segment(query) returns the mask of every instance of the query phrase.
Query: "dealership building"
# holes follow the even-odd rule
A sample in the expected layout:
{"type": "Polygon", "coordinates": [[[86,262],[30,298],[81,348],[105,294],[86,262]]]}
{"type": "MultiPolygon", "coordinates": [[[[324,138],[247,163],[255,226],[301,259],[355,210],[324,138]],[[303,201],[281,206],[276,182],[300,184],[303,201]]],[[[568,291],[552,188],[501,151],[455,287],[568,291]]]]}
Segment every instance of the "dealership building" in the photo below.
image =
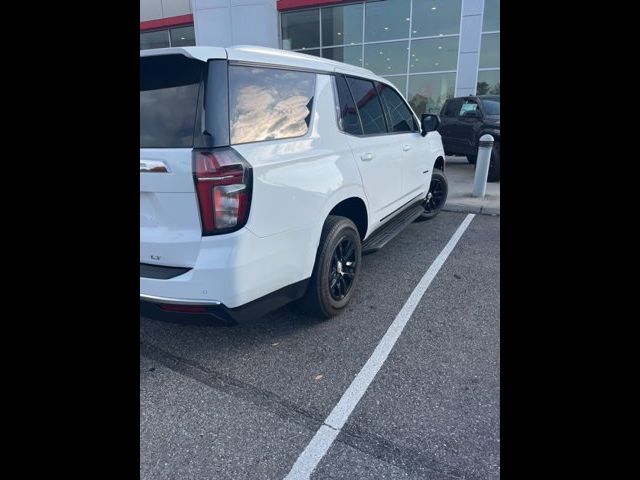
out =
{"type": "Polygon", "coordinates": [[[258,45],[300,52],[364,67],[393,82],[409,101],[417,113],[438,112],[446,99],[457,96],[500,92],[500,0],[372,0],[366,1],[320,0],[140,0],[140,49],[196,45],[258,45]]]}

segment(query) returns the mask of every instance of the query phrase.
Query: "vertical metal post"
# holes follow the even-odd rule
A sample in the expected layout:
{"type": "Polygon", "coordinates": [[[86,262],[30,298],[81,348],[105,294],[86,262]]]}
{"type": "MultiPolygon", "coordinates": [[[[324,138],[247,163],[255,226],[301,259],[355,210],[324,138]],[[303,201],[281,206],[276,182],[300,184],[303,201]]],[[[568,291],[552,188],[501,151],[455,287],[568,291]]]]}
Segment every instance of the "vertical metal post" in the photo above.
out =
{"type": "Polygon", "coordinates": [[[485,134],[480,139],[476,165],[473,190],[472,195],[474,197],[484,198],[486,191],[486,187],[491,155],[491,151],[493,146],[494,140],[493,136],[489,134],[485,134]]]}

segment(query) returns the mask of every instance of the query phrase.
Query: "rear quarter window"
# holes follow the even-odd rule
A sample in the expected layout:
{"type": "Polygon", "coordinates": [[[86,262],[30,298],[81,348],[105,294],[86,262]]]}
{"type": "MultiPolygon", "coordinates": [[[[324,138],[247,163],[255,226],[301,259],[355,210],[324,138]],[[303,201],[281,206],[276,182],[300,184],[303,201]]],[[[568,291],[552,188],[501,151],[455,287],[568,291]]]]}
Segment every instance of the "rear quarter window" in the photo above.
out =
{"type": "Polygon", "coordinates": [[[316,73],[291,71],[271,68],[229,65],[229,108],[231,144],[237,144],[298,137],[305,135],[309,129],[314,97],[316,73]]]}
{"type": "Polygon", "coordinates": [[[144,57],[140,58],[140,148],[185,148],[193,146],[195,125],[198,112],[198,100],[206,63],[179,55],[144,57]]]}

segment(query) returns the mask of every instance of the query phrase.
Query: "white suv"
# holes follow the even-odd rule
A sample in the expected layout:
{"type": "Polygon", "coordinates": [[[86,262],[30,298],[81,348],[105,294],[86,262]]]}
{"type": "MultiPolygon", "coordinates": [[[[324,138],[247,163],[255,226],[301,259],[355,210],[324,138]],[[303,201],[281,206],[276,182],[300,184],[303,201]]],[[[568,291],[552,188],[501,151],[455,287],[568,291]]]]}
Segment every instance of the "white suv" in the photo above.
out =
{"type": "Polygon", "coordinates": [[[360,271],[362,254],[379,249],[412,221],[436,216],[446,199],[445,158],[436,115],[423,115],[420,121],[391,82],[365,69],[307,55],[259,47],[188,47],[140,51],[140,288],[141,314],[146,316],[203,315],[230,323],[260,315],[297,299],[309,314],[327,318],[338,314],[351,299],[360,271]]]}

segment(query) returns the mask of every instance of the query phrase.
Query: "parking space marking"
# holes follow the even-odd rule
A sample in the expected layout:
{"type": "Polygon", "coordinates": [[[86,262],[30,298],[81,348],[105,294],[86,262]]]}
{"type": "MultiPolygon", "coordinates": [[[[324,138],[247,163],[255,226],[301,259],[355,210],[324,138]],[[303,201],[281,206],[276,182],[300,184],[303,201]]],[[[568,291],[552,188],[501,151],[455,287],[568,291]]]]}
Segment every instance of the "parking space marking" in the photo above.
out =
{"type": "Polygon", "coordinates": [[[297,480],[308,479],[316,467],[330,448],[340,431],[381,368],[427,289],[473,219],[476,214],[468,214],[414,289],[368,360],[314,436],[308,445],[295,462],[285,480],[297,480]]]}

